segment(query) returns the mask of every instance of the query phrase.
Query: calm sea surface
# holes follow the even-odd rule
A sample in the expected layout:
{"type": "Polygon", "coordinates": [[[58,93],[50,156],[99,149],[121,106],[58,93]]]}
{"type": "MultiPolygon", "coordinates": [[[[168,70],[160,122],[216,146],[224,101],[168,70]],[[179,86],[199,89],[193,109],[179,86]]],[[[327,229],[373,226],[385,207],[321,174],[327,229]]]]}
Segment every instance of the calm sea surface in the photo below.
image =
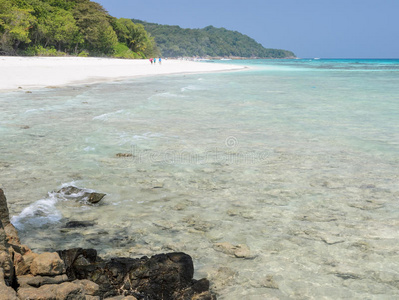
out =
{"type": "Polygon", "coordinates": [[[21,240],[37,251],[50,251],[74,247],[96,248],[105,257],[117,255],[135,257],[173,251],[183,251],[193,256],[197,279],[207,276],[220,299],[399,299],[399,60],[248,60],[223,62],[250,66],[248,71],[193,75],[166,76],[87,86],[6,93],[0,94],[0,183],[7,196],[13,224],[19,229],[21,240]],[[56,191],[67,184],[108,194],[99,205],[92,206],[66,198],[56,191]],[[67,221],[94,221],[94,227],[63,229],[67,221]],[[232,250],[225,249],[218,243],[231,243],[232,250]],[[131,156],[117,157],[118,152],[131,156]]]}

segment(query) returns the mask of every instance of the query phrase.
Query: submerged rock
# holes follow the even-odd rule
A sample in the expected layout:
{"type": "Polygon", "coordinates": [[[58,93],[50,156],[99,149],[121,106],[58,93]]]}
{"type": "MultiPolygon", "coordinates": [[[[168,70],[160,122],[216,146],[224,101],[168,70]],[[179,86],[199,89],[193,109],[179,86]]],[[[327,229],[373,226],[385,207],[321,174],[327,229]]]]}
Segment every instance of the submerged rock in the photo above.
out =
{"type": "Polygon", "coordinates": [[[68,221],[63,228],[82,228],[91,227],[97,224],[93,221],[68,221]]]}
{"type": "Polygon", "coordinates": [[[236,278],[238,274],[238,273],[231,268],[227,267],[220,267],[220,268],[216,270],[210,275],[212,280],[212,289],[217,292],[223,289],[228,286],[234,286],[236,283],[236,278]]]}
{"type": "Polygon", "coordinates": [[[222,242],[224,243],[218,243],[214,244],[214,249],[217,251],[222,252],[228,255],[239,258],[252,259],[256,257],[256,255],[250,251],[249,247],[245,244],[233,245],[232,244],[227,242],[222,242]]]}
{"type": "Polygon", "coordinates": [[[262,286],[267,288],[274,289],[279,289],[279,287],[275,280],[274,279],[272,275],[269,275],[264,278],[263,279],[261,283],[262,286]]]}
{"type": "Polygon", "coordinates": [[[117,152],[116,157],[131,157],[134,155],[130,153],[118,153],[117,152]]]}

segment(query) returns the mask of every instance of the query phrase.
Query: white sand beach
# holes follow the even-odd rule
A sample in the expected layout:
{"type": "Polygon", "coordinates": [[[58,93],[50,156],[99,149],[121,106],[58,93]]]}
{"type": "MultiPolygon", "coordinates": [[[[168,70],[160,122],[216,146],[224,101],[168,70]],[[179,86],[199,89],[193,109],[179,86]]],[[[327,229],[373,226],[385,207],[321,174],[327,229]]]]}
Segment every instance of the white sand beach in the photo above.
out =
{"type": "Polygon", "coordinates": [[[107,58],[56,57],[8,57],[4,56],[0,58],[0,91],[10,91],[18,89],[30,89],[69,85],[80,84],[94,83],[119,80],[130,78],[137,76],[148,76],[172,74],[179,74],[226,71],[243,69],[243,66],[197,62],[182,60],[163,59],[161,63],[151,64],[149,60],[145,59],[141,60],[131,60],[107,58]]]}

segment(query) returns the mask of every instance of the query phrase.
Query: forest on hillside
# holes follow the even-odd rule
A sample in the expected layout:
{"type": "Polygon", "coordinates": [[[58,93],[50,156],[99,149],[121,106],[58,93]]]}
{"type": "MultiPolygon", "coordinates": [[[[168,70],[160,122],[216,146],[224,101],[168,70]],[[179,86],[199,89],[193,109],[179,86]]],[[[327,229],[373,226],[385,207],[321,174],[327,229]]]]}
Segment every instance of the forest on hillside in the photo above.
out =
{"type": "Polygon", "coordinates": [[[88,0],[0,0],[0,55],[31,55],[54,56],[70,55],[83,56],[106,56],[126,58],[141,58],[162,56],[167,57],[191,57],[195,56],[265,58],[280,58],[295,57],[294,53],[285,50],[273,49],[267,49],[251,38],[238,32],[211,26],[201,29],[184,29],[177,26],[162,25],[144,22],[136,19],[116,18],[112,16],[98,3],[88,0]]]}
{"type": "Polygon", "coordinates": [[[118,19],[109,15],[107,11],[98,3],[88,0],[0,0],[0,54],[5,55],[53,55],[110,56],[130,58],[141,58],[160,55],[153,38],[147,32],[142,24],[135,24],[129,19],[118,19]]]}
{"type": "Polygon", "coordinates": [[[217,28],[210,26],[200,29],[185,29],[178,26],[162,25],[154,23],[150,23],[135,19],[132,21],[137,24],[143,24],[145,28],[153,37],[163,56],[171,57],[190,56],[188,57],[196,56],[203,57],[207,56],[216,57],[235,57],[258,58],[280,58],[295,57],[294,52],[277,49],[267,49],[248,36],[235,31],[228,30],[224,28],[217,28]]]}

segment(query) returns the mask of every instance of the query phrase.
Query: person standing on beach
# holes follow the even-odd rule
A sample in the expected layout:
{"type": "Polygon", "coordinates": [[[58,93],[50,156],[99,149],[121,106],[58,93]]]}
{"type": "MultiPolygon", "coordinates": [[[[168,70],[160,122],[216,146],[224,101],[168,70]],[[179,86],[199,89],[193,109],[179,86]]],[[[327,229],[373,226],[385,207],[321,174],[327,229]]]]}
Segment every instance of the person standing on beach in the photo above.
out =
{"type": "Polygon", "coordinates": [[[150,60],[151,64],[153,64],[153,58],[148,59],[150,60]]]}
{"type": "Polygon", "coordinates": [[[159,64],[161,64],[161,57],[159,57],[159,64]]]}

